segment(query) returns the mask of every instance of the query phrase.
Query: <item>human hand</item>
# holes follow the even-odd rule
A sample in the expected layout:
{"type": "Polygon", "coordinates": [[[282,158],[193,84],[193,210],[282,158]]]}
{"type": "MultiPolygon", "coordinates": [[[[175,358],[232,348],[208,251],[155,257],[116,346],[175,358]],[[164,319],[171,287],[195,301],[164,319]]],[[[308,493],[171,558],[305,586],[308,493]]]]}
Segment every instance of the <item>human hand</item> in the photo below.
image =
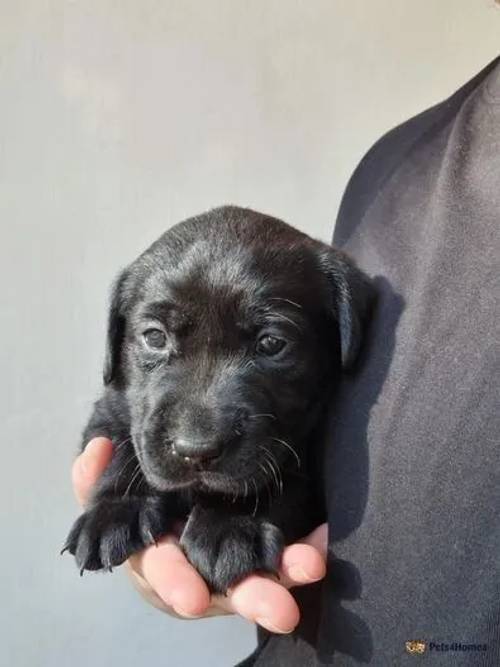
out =
{"type": "MultiPolygon", "coordinates": [[[[288,589],[321,580],[326,572],[327,525],[322,524],[302,541],[286,547],[283,553],[279,581],[257,574],[249,576],[228,591],[227,596],[211,595],[204,581],[187,559],[179,545],[178,535],[168,535],[141,552],[130,557],[124,565],[134,586],[146,601],[166,613],[182,618],[197,618],[235,613],[275,633],[290,633],[299,622],[299,609],[288,589]]],[[[106,438],[94,438],[73,464],[72,478],[75,494],[80,505],[84,506],[94,485],[112,458],[113,450],[112,442],[106,438]]]]}

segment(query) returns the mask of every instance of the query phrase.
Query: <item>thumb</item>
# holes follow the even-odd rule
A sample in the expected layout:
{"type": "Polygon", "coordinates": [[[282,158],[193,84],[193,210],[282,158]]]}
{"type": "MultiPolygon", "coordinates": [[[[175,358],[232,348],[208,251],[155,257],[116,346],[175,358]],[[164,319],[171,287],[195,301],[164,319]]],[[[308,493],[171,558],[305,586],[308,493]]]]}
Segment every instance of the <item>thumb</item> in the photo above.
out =
{"type": "Polygon", "coordinates": [[[91,440],[75,461],[72,468],[72,479],[75,496],[80,505],[85,505],[89,497],[93,487],[111,460],[113,452],[113,446],[110,439],[102,437],[98,437],[91,440]]]}

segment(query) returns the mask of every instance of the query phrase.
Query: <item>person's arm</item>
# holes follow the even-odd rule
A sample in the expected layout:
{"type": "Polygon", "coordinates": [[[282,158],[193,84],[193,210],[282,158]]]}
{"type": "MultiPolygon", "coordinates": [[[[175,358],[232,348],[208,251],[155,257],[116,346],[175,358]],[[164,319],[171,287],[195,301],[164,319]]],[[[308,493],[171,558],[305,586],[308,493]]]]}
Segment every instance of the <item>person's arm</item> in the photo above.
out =
{"type": "MultiPolygon", "coordinates": [[[[288,588],[318,581],[324,577],[327,540],[327,529],[325,523],[299,543],[287,546],[283,554],[279,583],[263,576],[253,575],[245,579],[229,591],[227,596],[211,596],[204,581],[185,557],[174,534],[160,540],[157,546],[152,546],[133,556],[126,563],[126,568],[133,584],[147,602],[166,613],[183,618],[195,618],[236,613],[249,620],[257,623],[272,632],[287,633],[292,632],[299,620],[299,609],[288,588]]],[[[72,477],[75,494],[80,505],[84,506],[93,486],[111,460],[113,449],[111,441],[106,438],[94,438],[73,464],[72,477]]]]}

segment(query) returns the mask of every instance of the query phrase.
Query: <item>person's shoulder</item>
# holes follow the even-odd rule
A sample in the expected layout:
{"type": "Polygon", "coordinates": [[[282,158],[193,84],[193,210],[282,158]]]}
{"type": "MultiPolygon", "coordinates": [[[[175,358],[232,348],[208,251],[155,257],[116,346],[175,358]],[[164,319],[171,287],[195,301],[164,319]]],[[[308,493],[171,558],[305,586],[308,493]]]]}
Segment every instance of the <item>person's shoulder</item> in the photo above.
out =
{"type": "Polygon", "coordinates": [[[344,192],[338,214],[333,242],[341,247],[351,235],[356,224],[360,221],[373,198],[402,162],[416,148],[426,144],[431,147],[433,137],[437,135],[452,122],[464,105],[475,98],[483,100],[485,90],[487,96],[500,96],[500,57],[498,57],[449,97],[388,131],[368,150],[353,173],[344,192]]]}

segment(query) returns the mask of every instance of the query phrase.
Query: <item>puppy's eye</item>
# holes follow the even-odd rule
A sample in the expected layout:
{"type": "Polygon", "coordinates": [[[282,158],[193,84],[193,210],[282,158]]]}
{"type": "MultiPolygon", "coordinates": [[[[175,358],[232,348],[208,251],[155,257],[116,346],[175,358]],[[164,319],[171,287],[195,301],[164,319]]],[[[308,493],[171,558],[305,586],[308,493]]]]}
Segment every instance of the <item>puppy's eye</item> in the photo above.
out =
{"type": "Polygon", "coordinates": [[[266,356],[270,357],[275,356],[285,348],[286,342],[284,340],[271,335],[266,334],[260,337],[257,342],[256,349],[257,352],[266,356]]]}
{"type": "Polygon", "coordinates": [[[167,340],[165,333],[161,330],[152,328],[143,332],[142,336],[145,343],[150,349],[160,350],[165,348],[167,340]]]}

